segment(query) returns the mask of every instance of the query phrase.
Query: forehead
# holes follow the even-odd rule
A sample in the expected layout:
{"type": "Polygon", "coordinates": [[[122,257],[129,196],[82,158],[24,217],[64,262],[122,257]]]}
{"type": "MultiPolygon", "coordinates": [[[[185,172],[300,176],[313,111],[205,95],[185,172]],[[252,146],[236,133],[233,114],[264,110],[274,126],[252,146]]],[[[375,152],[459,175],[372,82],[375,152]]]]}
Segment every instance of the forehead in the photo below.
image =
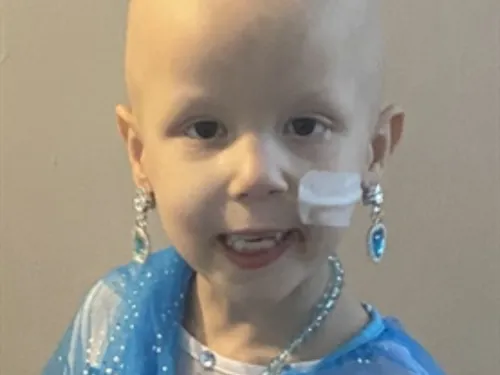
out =
{"type": "Polygon", "coordinates": [[[253,103],[260,98],[269,102],[269,98],[281,98],[293,92],[328,92],[335,97],[341,90],[344,100],[359,90],[363,80],[378,70],[380,63],[378,29],[378,17],[374,4],[376,0],[286,0],[254,0],[250,2],[238,2],[226,0],[210,0],[210,6],[203,0],[168,1],[150,0],[136,0],[131,4],[127,44],[127,81],[130,91],[144,100],[148,100],[157,93],[173,92],[177,88],[184,86],[198,92],[208,90],[212,96],[244,97],[253,103]],[[263,90],[267,91],[265,97],[259,94],[263,90]]]}

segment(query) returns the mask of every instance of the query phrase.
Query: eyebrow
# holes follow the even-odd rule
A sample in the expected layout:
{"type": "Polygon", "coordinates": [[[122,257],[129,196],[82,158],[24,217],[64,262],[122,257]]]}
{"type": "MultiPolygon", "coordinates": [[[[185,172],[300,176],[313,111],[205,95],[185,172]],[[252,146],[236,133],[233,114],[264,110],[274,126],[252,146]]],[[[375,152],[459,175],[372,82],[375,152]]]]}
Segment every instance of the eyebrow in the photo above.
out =
{"type": "MultiPolygon", "coordinates": [[[[158,123],[162,129],[170,125],[175,126],[189,117],[188,114],[194,110],[201,115],[218,114],[227,112],[229,110],[222,104],[217,104],[212,98],[204,89],[193,86],[184,86],[176,90],[168,100],[168,108],[163,111],[158,123]]],[[[348,118],[350,117],[347,112],[333,96],[332,93],[326,90],[313,90],[305,92],[292,102],[291,110],[297,109],[306,111],[315,112],[328,118],[341,126],[340,131],[347,131],[348,118]]]]}
{"type": "Polygon", "coordinates": [[[299,99],[294,103],[294,108],[303,106],[304,107],[311,110],[316,111],[341,124],[344,129],[347,130],[347,124],[350,117],[349,113],[343,107],[338,99],[332,93],[325,89],[326,90],[315,90],[309,91],[299,97],[299,99]]]}
{"type": "Polygon", "coordinates": [[[210,99],[210,96],[203,90],[199,88],[186,86],[175,90],[175,92],[167,100],[168,105],[166,109],[163,110],[159,122],[158,122],[160,126],[164,127],[170,124],[176,124],[184,118],[193,108],[200,109],[204,109],[205,112],[209,112],[215,109],[216,107],[210,99]]]}

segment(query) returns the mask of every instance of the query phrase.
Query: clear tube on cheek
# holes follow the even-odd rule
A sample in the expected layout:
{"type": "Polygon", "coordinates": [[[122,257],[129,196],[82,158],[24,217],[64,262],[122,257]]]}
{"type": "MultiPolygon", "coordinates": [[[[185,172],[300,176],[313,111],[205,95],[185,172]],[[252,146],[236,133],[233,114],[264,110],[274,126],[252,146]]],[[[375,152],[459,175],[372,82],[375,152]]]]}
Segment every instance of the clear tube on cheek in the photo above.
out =
{"type": "Polygon", "coordinates": [[[298,201],[299,215],[303,224],[310,225],[333,227],[349,227],[356,203],[360,200],[362,195],[361,184],[361,175],[357,173],[310,170],[300,179],[298,193],[298,201]]]}

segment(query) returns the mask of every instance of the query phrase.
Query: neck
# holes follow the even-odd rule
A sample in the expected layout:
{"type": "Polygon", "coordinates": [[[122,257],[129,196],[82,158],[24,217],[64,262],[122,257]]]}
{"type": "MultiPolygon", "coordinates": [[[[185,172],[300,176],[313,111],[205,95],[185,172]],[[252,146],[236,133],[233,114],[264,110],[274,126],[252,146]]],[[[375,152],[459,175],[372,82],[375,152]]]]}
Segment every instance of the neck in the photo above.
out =
{"type": "MultiPolygon", "coordinates": [[[[234,302],[219,293],[203,278],[198,275],[194,278],[185,320],[185,328],[201,343],[222,356],[247,363],[265,365],[289,345],[296,335],[300,334],[309,322],[312,310],[318,302],[331,275],[328,264],[324,268],[302,284],[283,300],[272,303],[257,303],[253,301],[246,304],[234,302]]],[[[291,358],[294,362],[320,359],[332,351],[359,331],[367,323],[367,315],[361,305],[360,301],[355,298],[344,288],[333,311],[329,314],[319,331],[291,358]]]]}

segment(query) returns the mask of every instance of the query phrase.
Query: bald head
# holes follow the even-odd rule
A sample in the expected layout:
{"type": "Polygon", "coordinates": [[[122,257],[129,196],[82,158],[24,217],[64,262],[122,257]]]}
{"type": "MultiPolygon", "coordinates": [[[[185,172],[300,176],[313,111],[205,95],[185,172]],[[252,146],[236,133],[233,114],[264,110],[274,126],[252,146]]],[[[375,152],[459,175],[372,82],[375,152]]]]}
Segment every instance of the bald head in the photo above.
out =
{"type": "MultiPolygon", "coordinates": [[[[381,40],[377,0],[263,0],[243,1],[221,0],[185,0],[181,1],[163,0],[131,0],[128,19],[125,67],[126,71],[126,80],[130,103],[137,115],[142,112],[147,93],[159,84],[172,90],[176,89],[175,85],[184,79],[200,78],[201,83],[209,85],[216,79],[230,80],[231,74],[239,76],[252,76],[260,74],[281,75],[293,64],[324,72],[333,68],[338,76],[344,75],[344,79],[350,79],[351,75],[359,77],[359,84],[366,90],[380,91],[381,40]],[[224,72],[227,77],[218,77],[224,72]]],[[[301,81],[304,77],[291,76],[289,81],[301,81]]],[[[297,73],[291,68],[290,75],[297,73]]]]}
{"type": "Polygon", "coordinates": [[[223,228],[251,228],[253,223],[274,227],[295,219],[297,183],[308,169],[363,173],[372,165],[382,165],[401,134],[402,121],[392,121],[393,111],[384,111],[380,117],[381,67],[381,34],[377,0],[132,0],[129,13],[126,52],[126,78],[131,108],[117,106],[119,129],[126,142],[136,184],[154,191],[159,214],[172,242],[192,260],[204,262],[206,274],[224,275],[227,268],[218,268],[218,247],[214,247],[214,233],[224,232],[223,228]]]}

